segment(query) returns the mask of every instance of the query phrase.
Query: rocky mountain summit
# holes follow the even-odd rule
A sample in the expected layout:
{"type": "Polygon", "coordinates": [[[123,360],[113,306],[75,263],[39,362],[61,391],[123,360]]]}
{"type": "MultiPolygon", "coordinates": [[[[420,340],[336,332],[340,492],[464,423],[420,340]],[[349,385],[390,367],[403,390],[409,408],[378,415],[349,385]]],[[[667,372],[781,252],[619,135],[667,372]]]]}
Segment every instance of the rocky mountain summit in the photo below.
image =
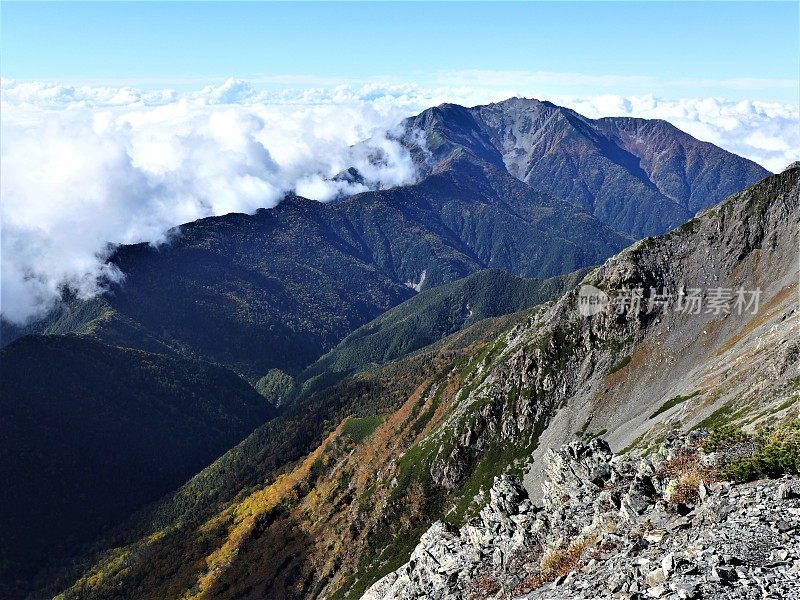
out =
{"type": "MultiPolygon", "coordinates": [[[[479,515],[458,529],[440,520],[422,536],[408,563],[376,582],[361,600],[467,600],[490,599],[562,600],[582,598],[669,598],[797,598],[800,587],[800,479],[787,477],[738,485],[718,480],[719,467],[731,458],[702,450],[710,435],[701,429],[688,434],[673,433],[654,453],[639,455],[614,455],[606,442],[598,437],[587,443],[575,442],[544,453],[541,505],[535,506],[517,478],[506,475],[497,478],[490,492],[490,499],[479,515]]],[[[726,452],[742,453],[735,442],[726,452]]]]}
{"type": "Polygon", "coordinates": [[[423,164],[423,172],[449,168],[455,158],[464,154],[505,171],[539,192],[555,195],[582,209],[615,229],[638,237],[660,234],[690,219],[695,213],[771,174],[759,165],[726,152],[709,143],[698,140],[665,121],[615,117],[590,119],[570,109],[545,101],[523,98],[511,98],[500,102],[468,108],[452,104],[444,104],[429,109],[405,122],[411,133],[409,143],[413,148],[423,131],[426,147],[416,150],[417,159],[423,164]]]}

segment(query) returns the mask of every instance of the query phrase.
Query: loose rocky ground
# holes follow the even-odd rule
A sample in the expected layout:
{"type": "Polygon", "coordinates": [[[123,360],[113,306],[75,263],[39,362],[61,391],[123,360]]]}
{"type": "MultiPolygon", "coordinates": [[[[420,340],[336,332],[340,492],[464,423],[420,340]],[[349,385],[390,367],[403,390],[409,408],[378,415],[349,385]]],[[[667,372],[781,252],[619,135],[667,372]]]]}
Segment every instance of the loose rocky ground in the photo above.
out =
{"type": "Polygon", "coordinates": [[[437,521],[421,539],[407,564],[374,584],[362,600],[450,600],[507,599],[554,600],[604,598],[634,599],[751,598],[800,599],[800,479],[787,477],[740,484],[716,481],[723,455],[704,453],[698,445],[705,433],[673,434],[656,453],[645,457],[614,456],[605,441],[596,439],[585,445],[577,441],[544,455],[543,506],[535,507],[517,478],[505,476],[496,479],[489,502],[477,517],[459,529],[437,521]]]}

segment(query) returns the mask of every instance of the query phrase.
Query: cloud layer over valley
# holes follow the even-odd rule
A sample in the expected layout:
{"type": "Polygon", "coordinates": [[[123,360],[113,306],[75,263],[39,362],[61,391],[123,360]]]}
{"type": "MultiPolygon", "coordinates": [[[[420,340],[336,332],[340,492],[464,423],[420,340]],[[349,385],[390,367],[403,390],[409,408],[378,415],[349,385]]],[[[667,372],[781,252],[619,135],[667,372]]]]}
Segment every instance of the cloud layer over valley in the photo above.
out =
{"type": "Polygon", "coordinates": [[[163,242],[168,228],[208,216],[272,207],[289,191],[322,201],[376,187],[400,185],[414,180],[414,167],[407,152],[386,132],[403,117],[399,110],[385,110],[369,105],[314,105],[276,106],[235,103],[236,85],[205,90],[200,94],[171,99],[167,93],[143,98],[128,90],[91,90],[10,88],[4,97],[2,132],[2,314],[15,322],[47,309],[58,296],[59,288],[66,282],[84,296],[96,293],[101,279],[120,277],[104,267],[112,243],[163,242]],[[348,166],[355,166],[365,178],[364,184],[329,179],[348,166]],[[367,156],[379,151],[383,159],[376,164],[367,156]],[[349,147],[370,137],[370,146],[349,147]]]}
{"type": "MultiPolygon", "coordinates": [[[[169,228],[203,217],[273,206],[289,191],[322,201],[376,187],[387,187],[413,182],[416,173],[408,153],[393,138],[392,128],[403,118],[444,100],[469,105],[499,100],[514,95],[513,90],[452,86],[426,89],[413,84],[377,84],[260,92],[244,81],[232,80],[194,92],[144,91],[129,87],[78,87],[44,83],[2,81],[1,193],[2,277],[1,309],[4,318],[20,322],[47,309],[58,297],[60,287],[67,283],[83,295],[95,294],[104,279],[122,277],[104,265],[112,244],[166,241],[169,228]],[[364,184],[331,179],[336,173],[353,165],[364,175],[364,184]],[[370,146],[350,146],[370,137],[370,146]],[[378,152],[383,160],[369,160],[378,152]]],[[[757,101],[729,102],[711,97],[664,101],[652,96],[624,97],[607,95],[591,97],[543,97],[591,117],[624,115],[666,119],[690,134],[752,159],[776,172],[798,157],[798,107],[757,101]]]]}

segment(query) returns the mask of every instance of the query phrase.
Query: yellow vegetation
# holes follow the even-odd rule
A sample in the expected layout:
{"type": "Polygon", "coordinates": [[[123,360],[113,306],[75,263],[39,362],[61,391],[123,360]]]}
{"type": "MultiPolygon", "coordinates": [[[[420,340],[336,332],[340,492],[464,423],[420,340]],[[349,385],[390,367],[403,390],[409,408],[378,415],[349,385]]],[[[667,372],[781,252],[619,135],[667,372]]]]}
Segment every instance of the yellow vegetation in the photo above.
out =
{"type": "Polygon", "coordinates": [[[548,552],[542,558],[539,572],[531,575],[519,585],[515,592],[520,594],[528,592],[560,577],[566,576],[569,572],[578,570],[582,563],[584,553],[587,547],[595,543],[596,537],[592,535],[578,538],[569,543],[548,552]]]}
{"type": "MultiPolygon", "coordinates": [[[[231,520],[226,541],[206,558],[206,571],[198,579],[196,588],[188,591],[183,597],[187,600],[201,600],[208,597],[208,593],[213,584],[233,561],[243,543],[251,534],[259,517],[267,514],[282,501],[289,499],[296,499],[296,486],[307,479],[315,462],[321,458],[326,445],[340,433],[341,424],[321,445],[304,459],[300,465],[291,472],[279,475],[275,481],[263,488],[252,493],[241,502],[230,507],[220,515],[215,516],[211,521],[218,522],[220,518],[226,518],[231,520]]],[[[203,526],[211,527],[212,523],[208,522],[203,526]]]]}

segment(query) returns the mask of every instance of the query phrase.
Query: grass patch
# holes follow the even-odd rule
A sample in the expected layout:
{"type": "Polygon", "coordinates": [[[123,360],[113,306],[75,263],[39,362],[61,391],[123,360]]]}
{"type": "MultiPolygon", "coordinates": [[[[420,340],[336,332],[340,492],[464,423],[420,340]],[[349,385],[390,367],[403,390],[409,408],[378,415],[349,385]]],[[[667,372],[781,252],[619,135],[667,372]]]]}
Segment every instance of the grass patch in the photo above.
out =
{"type": "Polygon", "coordinates": [[[588,440],[597,439],[595,438],[600,438],[608,433],[608,430],[605,428],[603,428],[596,432],[589,432],[586,436],[588,440]]]}
{"type": "Polygon", "coordinates": [[[790,398],[782,403],[777,407],[776,406],[775,412],[779,412],[786,409],[790,407],[797,402],[800,398],[800,396],[795,396],[790,398]]]}
{"type": "Polygon", "coordinates": [[[678,395],[668,400],[659,407],[648,419],[652,419],[672,408],[675,406],[693,398],[702,393],[698,390],[688,395],[678,395]]]}
{"type": "Polygon", "coordinates": [[[591,417],[589,417],[585,422],[581,428],[575,432],[575,436],[582,439],[585,436],[591,421],[591,417]]]}
{"type": "Polygon", "coordinates": [[[647,433],[645,432],[633,440],[629,445],[622,449],[619,453],[621,455],[627,454],[641,445],[647,433]]]}
{"type": "Polygon", "coordinates": [[[664,480],[668,479],[665,495],[670,503],[676,505],[686,505],[696,503],[699,499],[699,487],[701,483],[711,483],[717,480],[717,474],[710,468],[702,464],[699,455],[694,451],[683,451],[673,458],[666,461],[660,466],[656,474],[657,478],[664,480]]]}
{"type": "Polygon", "coordinates": [[[349,417],[342,427],[342,435],[350,438],[354,443],[359,444],[367,438],[382,424],[385,419],[384,414],[364,417],[349,417]]]}
{"type": "Polygon", "coordinates": [[[729,423],[732,419],[734,414],[732,401],[728,401],[696,425],[693,429],[705,429],[712,430],[717,429],[729,423]]]}
{"type": "Polygon", "coordinates": [[[763,477],[775,478],[787,474],[800,474],[800,419],[795,419],[773,427],[765,427],[758,430],[753,437],[754,449],[751,456],[737,457],[731,458],[724,471],[726,478],[736,481],[749,481],[763,477]]]}

